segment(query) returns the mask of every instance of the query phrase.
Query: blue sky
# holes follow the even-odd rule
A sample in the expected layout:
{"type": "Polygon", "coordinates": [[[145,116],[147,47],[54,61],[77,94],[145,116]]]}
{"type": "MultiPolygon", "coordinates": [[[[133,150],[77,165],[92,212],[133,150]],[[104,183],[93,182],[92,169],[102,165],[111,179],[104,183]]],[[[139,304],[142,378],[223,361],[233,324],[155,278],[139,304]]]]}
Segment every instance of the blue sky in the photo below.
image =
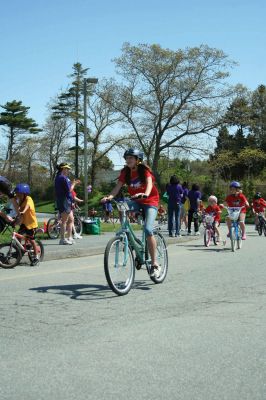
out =
{"type": "Polygon", "coordinates": [[[114,66],[111,59],[120,55],[122,44],[127,41],[132,44],[145,43],[157,43],[172,50],[204,44],[221,49],[240,65],[232,71],[231,83],[241,83],[253,90],[260,84],[266,84],[265,76],[266,66],[266,29],[265,25],[266,5],[265,0],[225,0],[221,1],[197,0],[186,1],[170,0],[136,0],[132,1],[114,0],[100,0],[96,1],[84,0],[15,0],[2,2],[0,12],[0,42],[1,46],[0,77],[0,105],[14,99],[23,101],[24,105],[31,107],[29,115],[41,124],[45,121],[47,101],[67,86],[73,63],[78,61],[90,68],[89,75],[101,78],[114,76],[114,66]]]}

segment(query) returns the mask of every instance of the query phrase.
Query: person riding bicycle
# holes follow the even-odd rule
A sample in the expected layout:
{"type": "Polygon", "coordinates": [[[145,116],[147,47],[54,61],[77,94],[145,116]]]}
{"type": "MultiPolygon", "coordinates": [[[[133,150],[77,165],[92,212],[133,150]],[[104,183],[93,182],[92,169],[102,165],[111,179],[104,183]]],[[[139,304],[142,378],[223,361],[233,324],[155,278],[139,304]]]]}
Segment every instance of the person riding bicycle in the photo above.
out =
{"type": "Polygon", "coordinates": [[[165,220],[166,212],[166,210],[162,204],[160,204],[158,209],[158,213],[159,221],[162,222],[165,220]]]}
{"type": "Polygon", "coordinates": [[[259,224],[258,213],[263,213],[265,218],[266,201],[262,196],[260,192],[257,192],[254,196],[251,206],[252,206],[252,210],[255,215],[255,226],[257,226],[259,224]]]}
{"type": "Polygon", "coordinates": [[[35,208],[33,200],[30,195],[30,188],[28,184],[24,183],[18,183],[15,188],[14,191],[19,202],[18,202],[21,218],[21,222],[20,227],[18,233],[25,236],[29,237],[33,246],[34,252],[34,258],[31,263],[32,267],[39,263],[37,247],[36,243],[34,239],[35,231],[38,226],[37,218],[36,217],[35,208]]]}
{"type": "Polygon", "coordinates": [[[159,201],[159,194],[155,184],[155,179],[150,168],[143,163],[143,153],[137,149],[130,148],[124,152],[124,158],[126,161],[126,166],[121,170],[118,182],[109,195],[104,197],[101,201],[104,202],[111,200],[118,194],[124,185],[128,185],[128,191],[132,199],[128,201],[128,203],[130,210],[135,211],[143,210],[145,214],[144,228],[147,236],[148,249],[151,257],[151,276],[160,277],[160,269],[156,260],[156,241],[153,234],[153,228],[157,213],[159,201]]]}
{"type": "MultiPolygon", "coordinates": [[[[225,204],[229,207],[242,207],[239,217],[239,221],[242,233],[242,240],[246,240],[245,220],[246,212],[246,207],[249,207],[249,203],[246,197],[242,192],[241,188],[241,184],[237,181],[232,181],[230,184],[229,189],[230,187],[230,192],[228,196],[227,196],[225,200],[225,204]]],[[[228,217],[226,221],[230,233],[231,221],[228,217]]],[[[229,232],[228,234],[228,238],[230,236],[229,232]]]]}
{"type": "Polygon", "coordinates": [[[205,214],[208,214],[213,216],[214,220],[214,228],[217,235],[217,240],[215,241],[219,242],[220,240],[220,230],[219,232],[220,218],[221,210],[217,203],[217,197],[213,195],[210,195],[208,199],[208,205],[204,211],[205,214]]]}
{"type": "MultiPolygon", "coordinates": [[[[17,220],[19,224],[20,219],[19,208],[18,204],[16,201],[14,192],[12,191],[12,187],[10,181],[9,183],[8,179],[2,176],[0,176],[0,194],[7,196],[9,199],[14,208],[17,215],[17,220]]],[[[7,213],[0,211],[0,216],[4,223],[4,221],[10,223],[14,220],[5,214],[7,213]]]]}

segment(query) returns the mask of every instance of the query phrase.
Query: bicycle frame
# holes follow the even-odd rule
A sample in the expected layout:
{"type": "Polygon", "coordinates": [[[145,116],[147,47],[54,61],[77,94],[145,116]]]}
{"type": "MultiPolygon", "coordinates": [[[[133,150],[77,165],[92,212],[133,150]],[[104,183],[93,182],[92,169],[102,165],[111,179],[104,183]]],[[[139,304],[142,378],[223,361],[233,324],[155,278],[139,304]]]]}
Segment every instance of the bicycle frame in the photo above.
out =
{"type": "MultiPolygon", "coordinates": [[[[142,236],[141,240],[137,238],[128,220],[127,214],[129,210],[128,204],[125,202],[116,202],[117,207],[121,215],[121,230],[117,231],[116,236],[124,235],[126,244],[131,246],[135,250],[137,258],[141,264],[147,263],[147,260],[145,260],[146,246],[146,235],[144,229],[142,229],[142,236]]],[[[128,256],[125,251],[125,262],[128,256]]]]}

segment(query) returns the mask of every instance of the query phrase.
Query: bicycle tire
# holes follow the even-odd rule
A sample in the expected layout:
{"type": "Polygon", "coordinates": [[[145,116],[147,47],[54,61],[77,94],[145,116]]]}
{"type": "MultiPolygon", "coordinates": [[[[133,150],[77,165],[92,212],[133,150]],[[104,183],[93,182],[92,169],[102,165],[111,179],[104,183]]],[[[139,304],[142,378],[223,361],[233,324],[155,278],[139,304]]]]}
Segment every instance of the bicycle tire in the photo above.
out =
{"type": "MultiPolygon", "coordinates": [[[[38,253],[38,257],[40,262],[43,261],[44,255],[44,247],[41,241],[42,240],[36,239],[35,240],[37,247],[38,253]]],[[[28,257],[30,261],[31,263],[35,257],[34,250],[33,251],[33,246],[34,245],[30,244],[30,247],[28,251],[28,257]]]]}
{"type": "Polygon", "coordinates": [[[135,274],[135,265],[132,250],[128,243],[127,239],[124,235],[120,235],[122,236],[115,237],[109,240],[106,247],[104,255],[104,268],[106,279],[110,288],[111,288],[113,292],[120,296],[125,295],[129,292],[134,282],[135,274]],[[127,253],[125,255],[125,249],[127,249],[127,253]]]}
{"type": "Polygon", "coordinates": [[[156,284],[162,283],[165,279],[167,275],[168,269],[168,252],[165,240],[163,236],[160,232],[154,232],[154,236],[156,240],[157,245],[156,246],[156,259],[159,265],[161,270],[160,275],[159,277],[154,276],[149,278],[156,284]]]}
{"type": "Polygon", "coordinates": [[[82,235],[83,231],[82,219],[81,221],[80,217],[74,215],[74,223],[75,229],[77,234],[82,235]]]}
{"type": "Polygon", "coordinates": [[[211,238],[211,230],[209,229],[205,229],[204,234],[204,243],[205,247],[209,247],[210,246],[211,238]]]}
{"type": "Polygon", "coordinates": [[[235,252],[236,248],[236,237],[235,228],[230,227],[230,234],[231,248],[232,252],[235,252]]]}
{"type": "Polygon", "coordinates": [[[49,219],[47,223],[47,233],[50,239],[56,239],[59,237],[60,231],[60,225],[57,218],[53,217],[49,219]]]}
{"type": "Polygon", "coordinates": [[[236,239],[237,243],[237,249],[241,249],[242,247],[242,242],[243,244],[242,239],[242,232],[240,227],[239,226],[236,237],[237,241],[236,239]]]}
{"type": "Polygon", "coordinates": [[[6,243],[0,244],[0,267],[7,269],[12,268],[13,268],[17,265],[18,265],[22,257],[21,251],[17,244],[12,242],[8,242],[10,243],[6,243]]]}

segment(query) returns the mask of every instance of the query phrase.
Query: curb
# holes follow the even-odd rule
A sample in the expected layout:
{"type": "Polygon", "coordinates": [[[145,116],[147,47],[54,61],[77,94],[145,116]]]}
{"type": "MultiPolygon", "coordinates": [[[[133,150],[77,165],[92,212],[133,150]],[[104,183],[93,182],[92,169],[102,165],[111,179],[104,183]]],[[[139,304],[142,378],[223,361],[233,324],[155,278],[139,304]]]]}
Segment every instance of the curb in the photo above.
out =
{"type": "MultiPolygon", "coordinates": [[[[59,260],[63,259],[84,257],[88,256],[101,255],[104,253],[106,245],[110,239],[113,235],[108,235],[104,244],[100,245],[96,243],[93,245],[95,241],[95,236],[84,237],[83,246],[85,241],[87,242],[87,238],[89,239],[94,239],[93,242],[90,240],[90,245],[83,247],[79,246],[79,244],[74,245],[70,246],[62,246],[54,244],[54,249],[49,246],[49,243],[45,243],[43,240],[44,250],[44,262],[46,261],[59,260]]],[[[164,236],[167,246],[187,242],[193,240],[199,239],[199,236],[183,236],[180,238],[171,238],[164,236]]]]}

